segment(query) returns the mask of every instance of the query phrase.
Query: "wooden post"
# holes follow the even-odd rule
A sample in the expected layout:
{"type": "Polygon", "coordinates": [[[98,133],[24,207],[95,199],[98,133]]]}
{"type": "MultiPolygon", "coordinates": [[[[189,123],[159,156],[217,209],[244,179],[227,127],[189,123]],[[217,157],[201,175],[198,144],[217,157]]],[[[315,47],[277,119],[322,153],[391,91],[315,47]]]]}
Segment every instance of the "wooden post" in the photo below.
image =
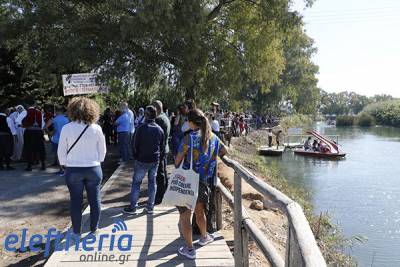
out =
{"type": "Polygon", "coordinates": [[[234,253],[235,267],[242,267],[243,265],[243,261],[242,263],[243,258],[242,243],[243,245],[242,236],[242,209],[241,178],[237,173],[235,170],[234,177],[234,253]]]}
{"type": "Polygon", "coordinates": [[[221,230],[222,228],[222,194],[219,188],[217,188],[216,191],[215,201],[216,201],[215,205],[216,219],[216,226],[217,230],[221,230]]]}
{"type": "Polygon", "coordinates": [[[304,266],[303,261],[302,255],[298,244],[295,237],[293,230],[293,225],[292,227],[291,222],[289,222],[288,232],[288,236],[286,252],[286,260],[285,267],[299,267],[304,266]]]}
{"type": "Polygon", "coordinates": [[[288,222],[287,236],[286,245],[285,262],[285,267],[291,267],[290,263],[291,251],[291,240],[292,236],[291,227],[292,227],[289,221],[288,222]]]}
{"type": "Polygon", "coordinates": [[[249,237],[246,229],[243,225],[241,230],[242,246],[242,261],[243,267],[249,267],[249,254],[248,245],[249,237]]]}

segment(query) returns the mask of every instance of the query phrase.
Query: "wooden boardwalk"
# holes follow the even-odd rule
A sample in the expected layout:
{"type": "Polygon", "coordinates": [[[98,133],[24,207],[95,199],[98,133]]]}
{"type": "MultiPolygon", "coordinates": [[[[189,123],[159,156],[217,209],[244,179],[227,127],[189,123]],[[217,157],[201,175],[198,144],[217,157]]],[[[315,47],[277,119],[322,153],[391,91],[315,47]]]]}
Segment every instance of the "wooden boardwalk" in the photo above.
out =
{"type": "MultiPolygon", "coordinates": [[[[178,248],[184,244],[183,238],[181,237],[178,225],[180,215],[175,207],[156,207],[153,215],[142,213],[132,216],[128,216],[122,213],[122,208],[128,204],[133,168],[126,166],[120,166],[115,173],[106,184],[102,190],[102,211],[99,235],[107,234],[115,236],[114,250],[110,252],[110,238],[103,243],[103,248],[100,252],[97,247],[92,251],[58,251],[53,253],[46,264],[45,267],[59,266],[161,266],[234,266],[233,257],[223,237],[218,233],[214,233],[215,242],[203,247],[198,246],[196,240],[195,244],[197,255],[196,260],[189,260],[177,253],[178,248]],[[120,252],[116,246],[119,237],[125,234],[133,235],[132,248],[127,252],[120,252]],[[127,230],[112,232],[115,224],[119,220],[126,222],[127,230]]],[[[83,223],[83,230],[87,232],[89,223],[88,217],[90,209],[85,209],[83,223]]],[[[146,197],[145,180],[142,186],[141,196],[146,197]]],[[[121,244],[126,246],[127,241],[125,238],[121,244]]],[[[145,197],[139,202],[144,204],[145,197]]]]}

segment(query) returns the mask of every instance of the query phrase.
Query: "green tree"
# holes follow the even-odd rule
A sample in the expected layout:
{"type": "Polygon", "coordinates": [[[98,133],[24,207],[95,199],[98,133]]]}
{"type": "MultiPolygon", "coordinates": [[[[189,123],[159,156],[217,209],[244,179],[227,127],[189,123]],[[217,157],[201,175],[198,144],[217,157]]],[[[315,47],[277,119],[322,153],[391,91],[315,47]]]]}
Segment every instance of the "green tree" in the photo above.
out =
{"type": "Polygon", "coordinates": [[[230,95],[232,100],[245,88],[254,83],[258,84],[262,94],[271,91],[279,82],[285,67],[285,40],[289,30],[298,26],[302,20],[297,13],[289,10],[290,1],[286,0],[218,0],[195,0],[191,1],[175,0],[153,0],[143,1],[137,0],[101,1],[49,1],[45,0],[31,1],[12,0],[3,2],[1,6],[7,18],[0,31],[4,37],[6,47],[18,47],[18,57],[26,69],[40,70],[39,79],[46,83],[62,74],[98,70],[106,81],[120,80],[124,85],[134,89],[141,95],[155,87],[159,87],[160,75],[169,89],[177,95],[205,102],[230,95]]]}

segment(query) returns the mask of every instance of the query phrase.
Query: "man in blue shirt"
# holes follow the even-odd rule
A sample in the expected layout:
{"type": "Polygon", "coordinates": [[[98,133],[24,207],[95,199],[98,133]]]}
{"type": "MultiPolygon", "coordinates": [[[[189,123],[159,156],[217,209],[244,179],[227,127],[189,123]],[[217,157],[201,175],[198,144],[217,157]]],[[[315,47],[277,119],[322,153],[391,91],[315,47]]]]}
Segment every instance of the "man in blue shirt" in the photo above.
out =
{"type": "Polygon", "coordinates": [[[147,106],[145,113],[145,123],[138,127],[135,131],[133,139],[133,155],[135,160],[131,194],[131,204],[123,210],[123,212],[132,215],[136,214],[137,204],[139,197],[141,183],[147,172],[148,175],[148,195],[149,197],[147,205],[147,213],[152,214],[154,206],[157,188],[156,179],[156,175],[159,163],[160,157],[164,152],[165,145],[164,144],[164,133],[162,129],[155,121],[157,114],[156,108],[153,106],[147,106]]]}
{"type": "Polygon", "coordinates": [[[117,134],[119,150],[122,162],[126,162],[130,159],[129,158],[130,136],[131,122],[129,115],[126,110],[122,110],[123,113],[121,114],[115,122],[115,124],[117,127],[117,134]]]}
{"type": "Polygon", "coordinates": [[[47,131],[52,124],[54,130],[53,133],[52,138],[51,136],[52,149],[55,154],[55,164],[60,167],[59,168],[59,172],[56,173],[61,176],[65,175],[64,174],[64,171],[62,167],[59,163],[58,160],[57,151],[60,137],[61,131],[64,126],[65,125],[69,123],[69,119],[68,118],[64,113],[64,107],[62,106],[57,106],[56,109],[56,116],[48,121],[45,127],[47,131]]]}
{"type": "MultiPolygon", "coordinates": [[[[123,102],[120,107],[120,108],[122,111],[127,113],[129,117],[130,125],[129,135],[130,143],[131,141],[132,143],[133,134],[135,130],[135,116],[133,112],[129,107],[127,102],[123,102]]],[[[130,158],[131,160],[133,156],[132,151],[133,150],[129,149],[130,154],[130,158]]],[[[129,147],[131,148],[131,143],[129,147]]]]}

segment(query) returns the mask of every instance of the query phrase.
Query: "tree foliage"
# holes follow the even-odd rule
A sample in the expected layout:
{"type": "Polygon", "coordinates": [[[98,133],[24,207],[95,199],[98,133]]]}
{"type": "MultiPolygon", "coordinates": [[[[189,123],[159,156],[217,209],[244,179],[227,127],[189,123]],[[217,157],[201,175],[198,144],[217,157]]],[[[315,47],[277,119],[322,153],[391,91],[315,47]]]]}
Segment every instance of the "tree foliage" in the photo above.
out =
{"type": "Polygon", "coordinates": [[[373,103],[365,107],[364,111],[362,112],[371,115],[375,119],[377,124],[391,126],[400,127],[400,100],[396,99],[398,100],[390,100],[379,102],[373,103]]]}
{"type": "Polygon", "coordinates": [[[321,110],[323,114],[335,114],[339,115],[350,114],[356,114],[360,112],[363,108],[371,102],[371,101],[368,97],[351,92],[331,93],[327,93],[323,91],[321,93],[321,106],[322,104],[321,110]]]}
{"type": "Polygon", "coordinates": [[[369,97],[352,92],[347,91],[338,93],[328,93],[322,90],[320,93],[321,97],[321,104],[320,109],[323,114],[329,114],[344,115],[348,114],[353,115],[360,113],[366,106],[372,103],[394,99],[389,95],[376,95],[372,97],[369,97]]]}
{"type": "MultiPolygon", "coordinates": [[[[126,93],[135,90],[135,96],[131,101],[147,101],[157,95],[178,101],[188,98],[207,103],[211,100],[226,100],[227,104],[233,106],[244,98],[256,109],[261,111],[287,97],[292,99],[299,111],[311,112],[318,98],[315,75],[319,69],[309,59],[315,51],[312,42],[304,32],[299,13],[290,10],[291,0],[145,0],[117,0],[113,1],[61,0],[50,1],[46,0],[28,1],[14,0],[2,1],[0,6],[1,18],[0,22],[1,48],[15,54],[15,61],[23,71],[20,77],[32,77],[38,82],[35,88],[55,96],[61,96],[60,74],[98,71],[104,80],[110,83],[115,94],[106,98],[112,102],[121,97],[127,97],[126,93]]],[[[23,91],[17,82],[10,87],[23,91]]]]}

